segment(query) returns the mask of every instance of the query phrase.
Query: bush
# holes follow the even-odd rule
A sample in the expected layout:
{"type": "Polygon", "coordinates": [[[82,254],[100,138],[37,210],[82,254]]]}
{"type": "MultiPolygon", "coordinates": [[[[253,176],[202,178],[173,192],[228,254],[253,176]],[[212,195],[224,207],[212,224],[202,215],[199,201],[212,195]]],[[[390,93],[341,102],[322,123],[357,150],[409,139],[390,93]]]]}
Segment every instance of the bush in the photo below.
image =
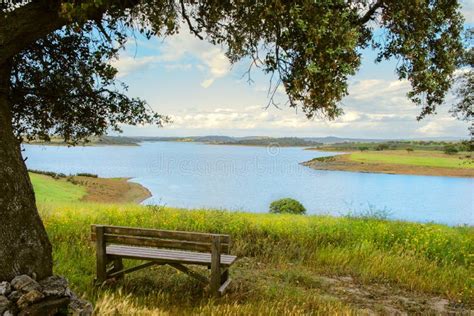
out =
{"type": "Polygon", "coordinates": [[[289,198],[284,198],[272,202],[270,205],[269,210],[270,208],[270,213],[280,213],[299,214],[303,214],[307,213],[305,208],[301,203],[296,200],[289,198]]]}
{"type": "Polygon", "coordinates": [[[50,171],[45,171],[32,169],[28,169],[29,172],[37,174],[41,174],[44,175],[49,176],[55,179],[65,178],[67,176],[63,173],[58,173],[50,171]]]}
{"type": "Polygon", "coordinates": [[[361,151],[361,152],[369,150],[369,147],[365,146],[361,146],[357,148],[361,151]]]}
{"type": "Polygon", "coordinates": [[[445,145],[444,148],[444,153],[448,154],[449,155],[455,154],[458,153],[458,149],[453,145],[445,145]]]}
{"type": "Polygon", "coordinates": [[[375,149],[375,150],[380,151],[386,150],[389,149],[389,145],[385,144],[380,144],[376,146],[375,149]]]}
{"type": "Polygon", "coordinates": [[[409,147],[410,148],[406,148],[406,151],[409,153],[414,151],[414,149],[409,147]]]}
{"type": "Polygon", "coordinates": [[[77,173],[77,176],[88,177],[94,178],[98,178],[98,175],[97,174],[85,173],[77,173]]]}

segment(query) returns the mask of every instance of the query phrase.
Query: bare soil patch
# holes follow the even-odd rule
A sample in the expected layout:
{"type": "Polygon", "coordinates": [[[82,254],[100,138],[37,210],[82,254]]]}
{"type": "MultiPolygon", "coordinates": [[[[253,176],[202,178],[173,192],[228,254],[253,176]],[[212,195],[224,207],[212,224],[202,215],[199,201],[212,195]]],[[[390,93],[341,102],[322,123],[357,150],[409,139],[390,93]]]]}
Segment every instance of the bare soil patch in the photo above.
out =
{"type": "Polygon", "coordinates": [[[371,284],[367,285],[358,283],[350,276],[343,276],[341,277],[318,277],[322,284],[325,285],[327,294],[355,306],[366,314],[371,315],[405,315],[418,314],[441,315],[472,315],[474,311],[467,307],[445,298],[434,296],[429,296],[425,294],[405,291],[389,285],[381,284],[371,284]]]}
{"type": "Polygon", "coordinates": [[[74,176],[73,178],[75,182],[86,187],[87,193],[82,200],[90,202],[111,203],[140,203],[152,195],[149,190],[139,184],[135,183],[129,182],[127,178],[98,178],[78,176],[74,176]]]}

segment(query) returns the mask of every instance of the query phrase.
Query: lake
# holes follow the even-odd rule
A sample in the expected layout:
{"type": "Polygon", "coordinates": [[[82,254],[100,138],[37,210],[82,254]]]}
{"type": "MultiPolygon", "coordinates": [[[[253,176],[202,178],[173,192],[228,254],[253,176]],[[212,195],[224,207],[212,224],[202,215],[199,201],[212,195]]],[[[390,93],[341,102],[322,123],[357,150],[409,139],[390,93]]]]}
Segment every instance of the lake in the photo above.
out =
{"type": "Polygon", "coordinates": [[[138,146],[73,147],[25,145],[23,154],[28,168],[72,174],[80,172],[95,173],[102,177],[128,177],[148,188],[153,196],[143,203],[191,208],[217,208],[255,212],[268,212],[268,206],[274,200],[285,197],[292,197],[302,202],[310,214],[329,214],[334,215],[359,214],[376,211],[388,214],[388,218],[422,222],[436,222],[452,225],[465,224],[474,225],[474,179],[466,178],[378,174],[314,170],[298,164],[316,157],[335,155],[331,153],[308,151],[301,148],[253,147],[174,142],[145,142],[138,146]]]}

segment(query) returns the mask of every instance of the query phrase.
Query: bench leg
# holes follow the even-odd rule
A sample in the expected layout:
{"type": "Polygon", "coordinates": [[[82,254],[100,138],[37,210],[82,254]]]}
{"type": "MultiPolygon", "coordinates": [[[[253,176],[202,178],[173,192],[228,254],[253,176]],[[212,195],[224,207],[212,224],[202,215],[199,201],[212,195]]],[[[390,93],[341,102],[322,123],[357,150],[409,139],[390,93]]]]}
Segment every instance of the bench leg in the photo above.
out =
{"type": "Polygon", "coordinates": [[[106,247],[104,235],[104,226],[96,226],[96,258],[97,278],[97,282],[102,283],[107,279],[107,260],[106,247]]]}
{"type": "Polygon", "coordinates": [[[221,285],[221,280],[220,265],[216,265],[214,268],[213,266],[211,270],[210,285],[210,290],[212,295],[217,296],[219,295],[218,290],[221,285]]]}
{"type": "Polygon", "coordinates": [[[221,285],[225,283],[228,280],[229,276],[229,270],[228,268],[222,273],[221,278],[221,285]]]}
{"type": "MultiPolygon", "coordinates": [[[[122,258],[114,258],[113,261],[113,266],[111,270],[110,269],[110,273],[114,273],[117,272],[122,271],[124,267],[123,264],[122,258]]],[[[115,277],[118,279],[122,279],[124,275],[122,274],[115,277]]]]}
{"type": "Polygon", "coordinates": [[[221,253],[220,236],[213,236],[212,244],[211,263],[210,289],[212,295],[219,296],[219,289],[221,285],[221,253]]]}

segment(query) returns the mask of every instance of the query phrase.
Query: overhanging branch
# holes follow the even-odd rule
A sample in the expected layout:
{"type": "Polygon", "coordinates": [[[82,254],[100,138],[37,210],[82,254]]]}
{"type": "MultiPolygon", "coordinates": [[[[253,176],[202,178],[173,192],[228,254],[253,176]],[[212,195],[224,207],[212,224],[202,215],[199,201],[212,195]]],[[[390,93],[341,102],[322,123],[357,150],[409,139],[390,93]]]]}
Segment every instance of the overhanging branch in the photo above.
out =
{"type": "MultiPolygon", "coordinates": [[[[66,25],[74,22],[61,15],[61,1],[40,0],[36,0],[0,16],[0,65],[5,62],[37,40],[66,25]]],[[[120,3],[122,10],[135,6],[140,0],[129,0],[125,1],[103,1],[100,6],[88,6],[81,14],[88,20],[100,21],[103,15],[111,5],[116,5],[120,3]]],[[[81,23],[86,21],[77,21],[81,23]]]]}
{"type": "Polygon", "coordinates": [[[203,40],[203,37],[199,34],[198,30],[195,29],[190,20],[189,17],[186,12],[185,7],[183,0],[180,0],[181,8],[181,12],[183,17],[186,21],[191,32],[197,37],[202,40],[203,40]]]}
{"type": "Polygon", "coordinates": [[[44,1],[33,1],[4,15],[0,24],[0,64],[4,63],[25,48],[31,43],[59,28],[67,23],[66,19],[59,16],[59,1],[53,5],[44,1]]]}
{"type": "Polygon", "coordinates": [[[383,0],[377,0],[361,18],[357,21],[358,23],[358,24],[362,25],[366,23],[374,18],[374,15],[377,10],[382,7],[383,3],[383,0]]]}

